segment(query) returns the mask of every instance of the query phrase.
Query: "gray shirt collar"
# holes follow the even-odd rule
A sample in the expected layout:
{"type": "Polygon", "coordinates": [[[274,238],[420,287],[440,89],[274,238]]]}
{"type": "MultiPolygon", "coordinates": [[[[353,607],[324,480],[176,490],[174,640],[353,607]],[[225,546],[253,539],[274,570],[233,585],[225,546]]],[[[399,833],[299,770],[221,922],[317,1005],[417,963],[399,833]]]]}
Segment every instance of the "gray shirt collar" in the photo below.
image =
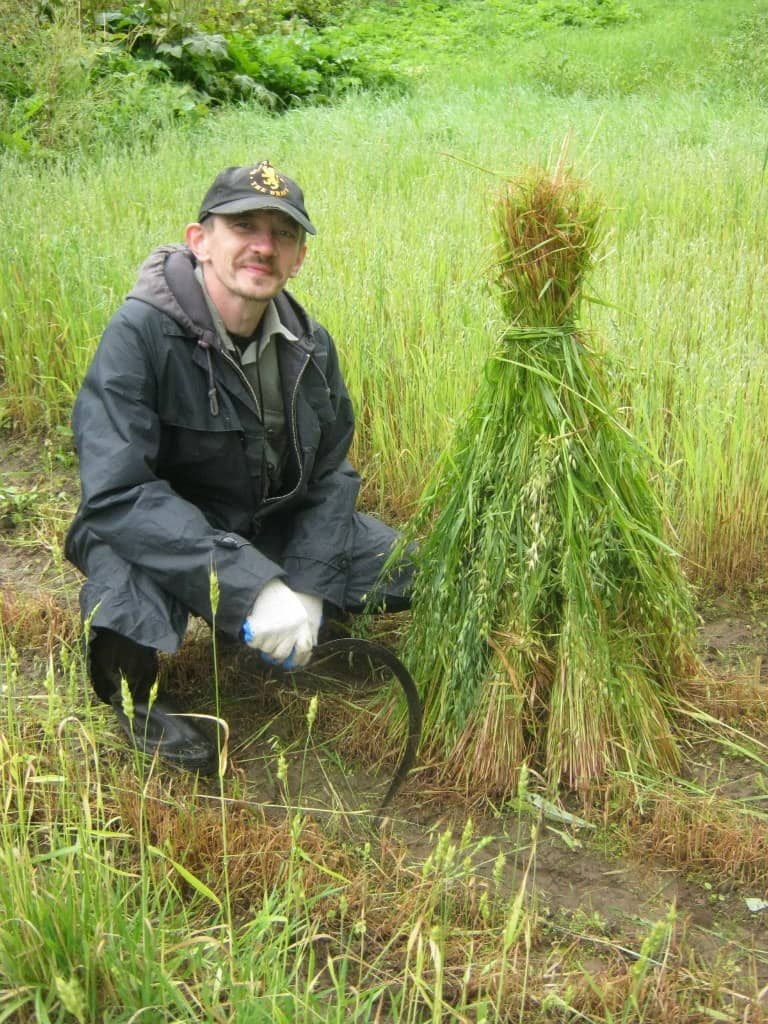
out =
{"type": "MultiPolygon", "coordinates": [[[[260,326],[260,342],[258,350],[259,355],[267,348],[274,336],[281,335],[289,341],[298,341],[297,336],[281,321],[274,301],[270,301],[264,312],[260,326]]],[[[195,267],[194,274],[200,285],[222,345],[227,352],[235,352],[235,346],[219,312],[209,294],[205,283],[202,264],[198,263],[195,267]]],[[[256,343],[252,342],[242,355],[243,361],[250,361],[257,357],[256,343]]]]}

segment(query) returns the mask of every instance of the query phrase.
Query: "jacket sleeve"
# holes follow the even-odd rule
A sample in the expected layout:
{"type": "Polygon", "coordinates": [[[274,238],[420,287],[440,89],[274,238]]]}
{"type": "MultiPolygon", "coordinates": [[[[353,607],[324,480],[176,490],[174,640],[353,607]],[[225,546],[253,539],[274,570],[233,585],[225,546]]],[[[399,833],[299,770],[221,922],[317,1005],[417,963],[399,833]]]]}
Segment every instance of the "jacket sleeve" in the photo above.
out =
{"type": "Polygon", "coordinates": [[[139,567],[192,611],[211,622],[211,574],[214,570],[220,591],[215,624],[224,632],[236,636],[258,593],[271,578],[284,575],[282,569],[238,535],[215,529],[196,506],[179,496],[156,472],[162,427],[157,411],[157,379],[150,334],[144,325],[136,326],[123,310],[117,313],[105,331],[75,404],[72,422],[79,457],[82,494],[80,507],[68,541],[76,548],[76,532],[87,529],[129,563],[139,567]]]}
{"type": "Polygon", "coordinates": [[[347,458],[355,427],[352,404],[340,370],[337,351],[331,338],[325,334],[327,341],[327,359],[325,375],[329,393],[331,415],[324,423],[321,419],[321,434],[305,500],[294,514],[290,536],[283,553],[283,566],[287,577],[286,582],[296,590],[320,595],[343,608],[356,503],[361,480],[347,458]]]}

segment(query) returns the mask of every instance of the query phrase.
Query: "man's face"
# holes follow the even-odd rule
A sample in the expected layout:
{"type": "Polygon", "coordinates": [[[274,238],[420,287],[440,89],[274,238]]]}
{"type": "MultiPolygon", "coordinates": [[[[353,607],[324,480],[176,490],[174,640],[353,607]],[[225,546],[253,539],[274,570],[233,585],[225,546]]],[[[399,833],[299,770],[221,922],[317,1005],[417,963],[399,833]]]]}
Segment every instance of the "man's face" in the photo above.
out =
{"type": "Polygon", "coordinates": [[[279,211],[255,210],[231,215],[212,215],[188,238],[197,258],[205,267],[206,283],[214,303],[221,299],[228,303],[238,299],[264,305],[281,291],[289,280],[298,273],[306,253],[303,233],[295,221],[279,211]]]}

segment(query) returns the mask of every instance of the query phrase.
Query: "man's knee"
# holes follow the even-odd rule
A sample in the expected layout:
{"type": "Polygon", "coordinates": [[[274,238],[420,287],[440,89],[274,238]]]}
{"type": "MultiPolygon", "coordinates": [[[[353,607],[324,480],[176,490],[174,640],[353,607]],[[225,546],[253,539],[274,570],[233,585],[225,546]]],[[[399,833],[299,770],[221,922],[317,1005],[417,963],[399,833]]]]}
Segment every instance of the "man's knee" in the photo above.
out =
{"type": "Polygon", "coordinates": [[[174,596],[164,589],[145,571],[127,562],[106,545],[93,543],[90,548],[90,556],[84,568],[86,579],[80,592],[80,602],[83,621],[90,631],[109,632],[128,638],[142,646],[169,652],[177,650],[185,634],[189,612],[174,596]]]}
{"type": "Polygon", "coordinates": [[[359,513],[356,517],[353,550],[345,603],[346,610],[354,612],[368,609],[393,612],[409,609],[415,568],[411,548],[405,548],[393,557],[401,544],[401,537],[398,532],[375,518],[359,513]]]}

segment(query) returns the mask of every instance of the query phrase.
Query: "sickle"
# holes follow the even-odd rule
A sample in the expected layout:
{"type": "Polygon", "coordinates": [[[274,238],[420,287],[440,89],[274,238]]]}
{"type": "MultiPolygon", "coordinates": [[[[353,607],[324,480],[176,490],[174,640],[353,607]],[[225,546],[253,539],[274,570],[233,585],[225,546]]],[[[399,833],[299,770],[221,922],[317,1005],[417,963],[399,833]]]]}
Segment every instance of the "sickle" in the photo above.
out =
{"type": "MultiPolygon", "coordinates": [[[[408,733],[404,752],[377,813],[379,816],[393,799],[415,762],[421,737],[422,721],[422,708],[418,692],[410,674],[398,657],[384,645],[360,638],[338,638],[318,645],[313,653],[312,664],[323,657],[345,652],[360,653],[384,664],[398,680],[405,695],[408,711],[408,733]]],[[[369,680],[363,681],[356,680],[345,683],[322,685],[313,688],[330,691],[347,687],[353,689],[373,691],[383,688],[383,682],[369,680]]]]}

